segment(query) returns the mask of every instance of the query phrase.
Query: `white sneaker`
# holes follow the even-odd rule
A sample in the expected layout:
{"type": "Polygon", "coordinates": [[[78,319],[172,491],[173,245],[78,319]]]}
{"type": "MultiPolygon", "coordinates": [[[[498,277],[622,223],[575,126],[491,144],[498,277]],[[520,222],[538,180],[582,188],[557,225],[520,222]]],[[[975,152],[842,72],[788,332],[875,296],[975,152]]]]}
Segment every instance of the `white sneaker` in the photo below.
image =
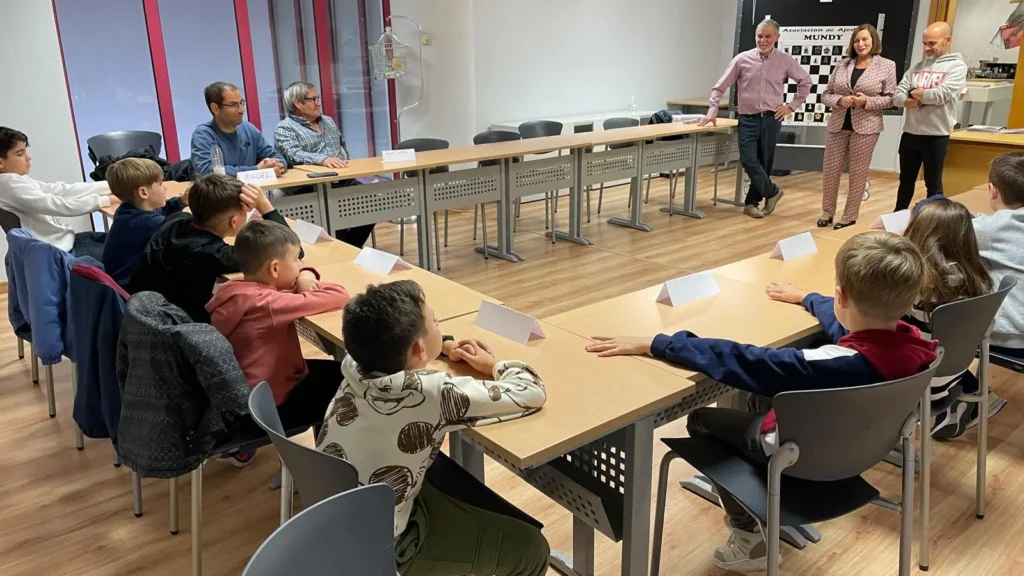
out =
{"type": "MultiPolygon", "coordinates": [[[[720,568],[727,571],[744,572],[763,572],[767,570],[767,550],[765,541],[760,531],[751,533],[732,528],[730,537],[727,543],[716,550],[714,554],[714,563],[720,568]]],[[[779,559],[781,563],[781,554],[779,559]]]]}

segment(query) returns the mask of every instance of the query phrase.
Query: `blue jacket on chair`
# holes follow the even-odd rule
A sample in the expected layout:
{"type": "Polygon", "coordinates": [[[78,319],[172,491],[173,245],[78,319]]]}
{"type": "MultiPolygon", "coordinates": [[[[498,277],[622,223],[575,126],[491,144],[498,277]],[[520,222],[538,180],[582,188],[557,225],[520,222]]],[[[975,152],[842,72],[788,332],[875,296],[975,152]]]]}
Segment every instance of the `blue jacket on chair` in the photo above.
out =
{"type": "Polygon", "coordinates": [[[72,336],[78,356],[76,365],[78,388],[73,411],[75,421],[86,436],[93,438],[110,438],[116,444],[121,406],[121,396],[116,373],[118,336],[129,294],[104,272],[99,262],[85,256],[71,267],[69,313],[72,326],[72,336]]]}
{"type": "Polygon", "coordinates": [[[16,333],[29,335],[26,339],[33,343],[36,354],[44,366],[58,364],[64,356],[74,361],[75,357],[68,324],[67,304],[68,300],[70,267],[75,260],[73,256],[57,247],[37,239],[23,229],[13,229],[7,235],[9,249],[5,263],[9,280],[9,317],[16,333]]]}

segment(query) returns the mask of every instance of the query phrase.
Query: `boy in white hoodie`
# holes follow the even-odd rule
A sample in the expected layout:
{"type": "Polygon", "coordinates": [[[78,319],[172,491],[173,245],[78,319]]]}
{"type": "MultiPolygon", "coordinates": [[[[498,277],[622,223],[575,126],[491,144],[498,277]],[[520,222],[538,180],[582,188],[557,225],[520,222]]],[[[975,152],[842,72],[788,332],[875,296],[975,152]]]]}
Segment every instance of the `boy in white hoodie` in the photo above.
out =
{"type": "Polygon", "coordinates": [[[908,209],[913,198],[917,179],[923,165],[927,197],[943,194],[942,173],[951,135],[957,120],[957,104],[966,89],[967,66],[960,54],[950,54],[952,28],[947,22],[936,22],[928,27],[923,34],[924,59],[908,69],[894,93],[894,106],[906,108],[904,132],[899,146],[900,164],[900,180],[895,211],[908,209]]]}
{"type": "Polygon", "coordinates": [[[469,505],[448,496],[424,481],[424,476],[438,454],[447,432],[523,417],[537,412],[546,400],[545,388],[536,373],[521,361],[496,361],[487,346],[476,340],[457,341],[443,335],[419,285],[407,280],[372,286],[349,302],[343,311],[342,332],[348,355],[342,362],[343,382],[327,414],[316,443],[318,450],[348,460],[358,471],[361,484],[386,483],[395,490],[395,545],[398,570],[402,576],[457,576],[470,575],[519,576],[543,576],[547,573],[549,548],[540,530],[524,522],[469,505]],[[427,364],[443,354],[453,361],[463,361],[494,379],[480,380],[426,369],[427,364]]]}
{"type": "Polygon", "coordinates": [[[24,133],[7,127],[0,126],[0,209],[11,212],[20,219],[21,227],[37,238],[60,248],[78,257],[87,255],[101,261],[106,233],[90,232],[77,233],[60,217],[76,217],[90,214],[113,203],[107,183],[46,183],[35,180],[28,176],[31,164],[31,157],[28,152],[28,138],[24,133]]]}

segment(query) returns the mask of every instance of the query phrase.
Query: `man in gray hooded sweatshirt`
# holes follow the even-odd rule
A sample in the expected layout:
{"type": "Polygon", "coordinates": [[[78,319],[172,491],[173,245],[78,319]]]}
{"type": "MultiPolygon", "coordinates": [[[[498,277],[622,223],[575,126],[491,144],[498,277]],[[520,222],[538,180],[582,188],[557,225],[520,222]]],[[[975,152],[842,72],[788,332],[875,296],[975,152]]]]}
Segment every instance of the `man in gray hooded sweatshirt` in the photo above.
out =
{"type": "Polygon", "coordinates": [[[924,60],[909,68],[894,93],[894,105],[906,108],[904,132],[900,144],[900,180],[895,211],[907,209],[913,197],[917,178],[923,163],[926,188],[928,197],[943,194],[942,173],[950,137],[957,120],[957,103],[966,89],[967,66],[960,54],[949,54],[952,30],[947,22],[935,22],[923,32],[924,60]]]}

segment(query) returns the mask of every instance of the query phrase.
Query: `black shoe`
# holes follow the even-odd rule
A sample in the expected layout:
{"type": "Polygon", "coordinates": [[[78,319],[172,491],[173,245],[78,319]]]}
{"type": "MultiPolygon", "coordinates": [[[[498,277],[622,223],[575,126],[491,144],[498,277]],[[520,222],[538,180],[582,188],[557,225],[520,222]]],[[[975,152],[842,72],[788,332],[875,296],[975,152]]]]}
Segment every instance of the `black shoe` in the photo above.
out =
{"type": "Polygon", "coordinates": [[[828,218],[827,220],[825,219],[819,219],[816,224],[818,228],[824,228],[828,226],[833,224],[833,218],[828,218]]]}
{"type": "Polygon", "coordinates": [[[841,222],[834,225],[834,230],[839,230],[856,224],[858,222],[856,220],[849,222],[845,223],[841,222]]]}

